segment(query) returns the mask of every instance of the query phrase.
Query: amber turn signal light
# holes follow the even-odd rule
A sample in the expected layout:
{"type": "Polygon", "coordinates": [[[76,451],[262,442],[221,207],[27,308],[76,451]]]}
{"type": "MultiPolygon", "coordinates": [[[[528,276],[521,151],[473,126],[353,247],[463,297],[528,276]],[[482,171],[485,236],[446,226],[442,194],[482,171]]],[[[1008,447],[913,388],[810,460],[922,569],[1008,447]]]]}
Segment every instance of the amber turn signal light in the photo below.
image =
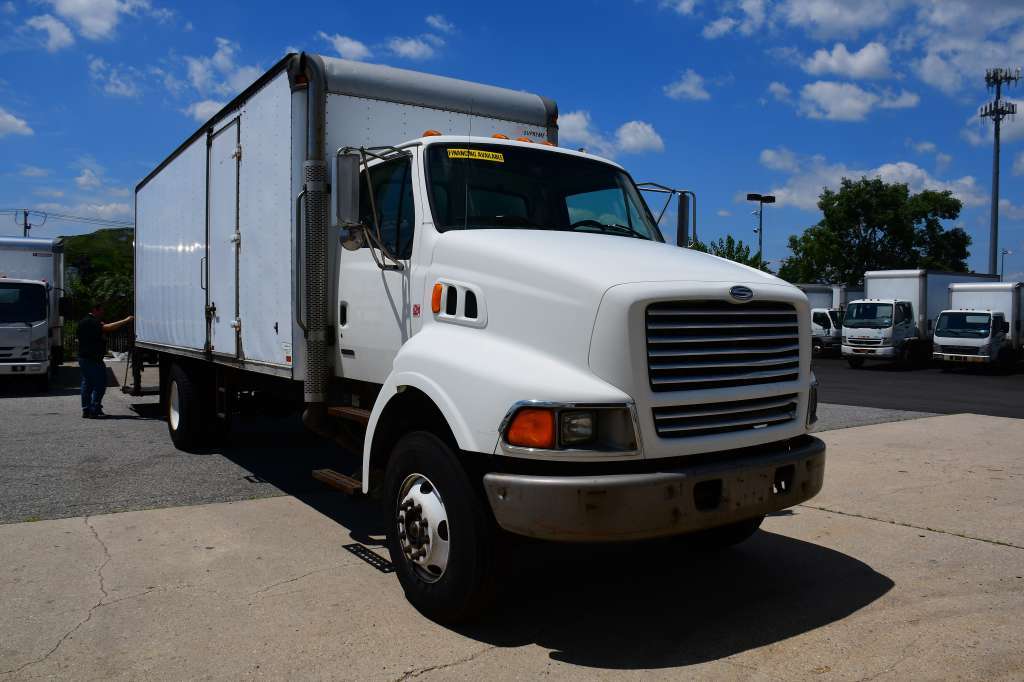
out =
{"type": "Polygon", "coordinates": [[[534,448],[553,449],[556,443],[555,420],[555,415],[552,410],[539,408],[523,408],[518,411],[513,418],[507,430],[506,439],[509,444],[515,446],[534,448]]]}
{"type": "Polygon", "coordinates": [[[432,294],[431,305],[431,309],[434,314],[440,313],[441,309],[441,303],[444,286],[439,282],[434,284],[432,294]]]}

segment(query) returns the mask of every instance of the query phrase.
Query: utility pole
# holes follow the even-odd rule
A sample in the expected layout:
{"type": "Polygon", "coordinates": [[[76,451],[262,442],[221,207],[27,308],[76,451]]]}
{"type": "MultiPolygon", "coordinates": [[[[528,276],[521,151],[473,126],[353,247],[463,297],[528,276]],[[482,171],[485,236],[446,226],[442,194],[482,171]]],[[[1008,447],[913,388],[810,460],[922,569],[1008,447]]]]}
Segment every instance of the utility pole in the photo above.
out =
{"type": "MultiPolygon", "coordinates": [[[[24,237],[28,237],[31,229],[36,226],[40,226],[46,222],[48,215],[45,213],[28,209],[21,209],[22,224],[24,237]],[[41,217],[42,221],[34,225],[30,221],[31,213],[41,217]]],[[[17,213],[13,216],[16,223],[17,221],[17,213]]]]}
{"type": "Polygon", "coordinates": [[[27,209],[23,209],[23,237],[29,237],[29,232],[32,226],[29,221],[29,214],[27,209]]]}
{"type": "Polygon", "coordinates": [[[757,231],[758,235],[758,265],[759,269],[763,270],[765,261],[763,247],[763,212],[764,204],[768,204],[775,203],[776,199],[775,195],[763,195],[755,193],[748,193],[746,197],[748,201],[757,201],[759,205],[756,212],[759,220],[757,231]]]}
{"type": "Polygon", "coordinates": [[[1012,102],[1004,102],[1001,97],[1003,84],[1012,85],[1021,79],[1021,71],[1019,67],[1014,69],[998,67],[986,71],[985,79],[987,87],[995,89],[995,100],[984,105],[978,114],[983,118],[992,118],[994,125],[994,140],[992,190],[990,228],[989,274],[997,274],[998,244],[999,175],[1000,169],[1000,132],[1002,118],[1016,114],[1016,104],[1012,102]]]}

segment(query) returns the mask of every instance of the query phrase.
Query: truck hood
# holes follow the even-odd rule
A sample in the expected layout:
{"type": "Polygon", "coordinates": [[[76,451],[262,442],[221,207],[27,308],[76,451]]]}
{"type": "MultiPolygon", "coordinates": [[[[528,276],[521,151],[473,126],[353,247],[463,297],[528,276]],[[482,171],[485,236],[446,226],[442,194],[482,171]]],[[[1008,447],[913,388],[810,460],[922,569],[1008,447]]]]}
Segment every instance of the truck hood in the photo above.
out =
{"type": "Polygon", "coordinates": [[[31,324],[31,326],[21,322],[15,323],[0,323],[0,347],[12,347],[17,348],[28,347],[33,340],[47,336],[48,330],[47,322],[43,320],[31,324]]]}
{"type": "Polygon", "coordinates": [[[433,261],[442,263],[465,262],[468,258],[481,261],[483,267],[505,270],[510,273],[535,274],[561,281],[567,285],[602,291],[619,284],[638,282],[685,281],[779,284],[784,283],[776,277],[726,259],[668,244],[620,236],[577,232],[507,229],[446,231],[437,242],[433,261]]]}
{"type": "MultiPolygon", "coordinates": [[[[746,284],[756,291],[771,288],[797,289],[770,275],[724,259],[670,245],[620,236],[529,230],[488,229],[446,232],[436,241],[431,268],[434,277],[476,286],[483,296],[487,320],[483,332],[520,347],[528,347],[556,361],[586,368],[597,313],[606,294],[620,285],[646,285],[672,297],[717,283],[714,289],[728,291],[733,284],[746,284]]],[[[428,291],[435,280],[431,278],[426,284],[428,291]]],[[[616,334],[617,344],[625,341],[616,334]]]]}

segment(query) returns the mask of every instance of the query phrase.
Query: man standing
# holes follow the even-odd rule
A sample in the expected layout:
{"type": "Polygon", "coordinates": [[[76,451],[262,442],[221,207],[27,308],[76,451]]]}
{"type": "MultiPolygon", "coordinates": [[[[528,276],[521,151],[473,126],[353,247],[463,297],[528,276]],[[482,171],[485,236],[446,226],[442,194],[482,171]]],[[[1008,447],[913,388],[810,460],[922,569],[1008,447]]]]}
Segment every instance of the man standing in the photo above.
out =
{"type": "Polygon", "coordinates": [[[102,409],[102,400],[106,387],[106,369],[103,360],[106,353],[106,344],[105,335],[116,331],[133,321],[134,317],[129,316],[119,321],[107,324],[102,323],[104,312],[101,304],[96,304],[88,315],[78,323],[77,334],[79,346],[79,363],[81,375],[81,401],[83,418],[96,418],[104,416],[102,409]]]}

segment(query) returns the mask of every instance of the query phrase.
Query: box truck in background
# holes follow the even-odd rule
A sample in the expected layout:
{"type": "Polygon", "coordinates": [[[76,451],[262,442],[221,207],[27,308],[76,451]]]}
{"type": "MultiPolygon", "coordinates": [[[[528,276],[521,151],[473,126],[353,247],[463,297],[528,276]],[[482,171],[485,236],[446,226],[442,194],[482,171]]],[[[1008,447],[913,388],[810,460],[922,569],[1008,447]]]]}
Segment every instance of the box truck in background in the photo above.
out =
{"type": "Polygon", "coordinates": [[[62,329],[62,301],[64,274],[63,245],[60,239],[0,237],[0,375],[30,377],[41,390],[48,388],[50,375],[63,362],[62,329]]]}
{"type": "Polygon", "coordinates": [[[934,333],[933,359],[951,364],[972,363],[998,363],[1007,369],[1024,359],[1024,339],[1022,335],[1023,298],[1021,294],[1024,282],[987,282],[983,283],[954,283],[949,286],[949,308],[939,314],[934,333]]]}
{"type": "Polygon", "coordinates": [[[303,53],[287,56],[198,130],[136,187],[136,345],[159,355],[162,397],[171,438],[180,449],[195,448],[227,425],[240,392],[266,392],[294,402],[307,427],[339,444],[337,465],[315,476],[348,492],[373,494],[382,500],[391,559],[410,602],[436,620],[459,621],[482,607],[500,568],[496,539],[502,531],[563,542],[628,540],[701,532],[704,542],[730,545],[753,534],[766,514],[813,497],[823,485],[825,444],[809,435],[816,417],[817,389],[810,367],[809,309],[803,292],[768,274],[666,243],[631,177],[616,163],[558,145],[555,103],[537,95],[421,73],[303,53]]]}
{"type": "Polygon", "coordinates": [[[812,346],[814,353],[838,352],[841,346],[841,337],[842,323],[847,303],[851,296],[855,298],[860,297],[864,292],[860,289],[855,289],[839,284],[795,284],[807,295],[811,311],[811,324],[812,346]]]}
{"type": "Polygon", "coordinates": [[[912,360],[924,360],[931,357],[934,326],[938,314],[947,307],[949,285],[956,282],[991,281],[998,279],[994,274],[936,272],[918,269],[914,270],[871,271],[864,274],[865,298],[849,302],[843,324],[842,341],[842,356],[847,359],[851,367],[860,368],[867,359],[895,361],[906,365],[912,360]]]}

